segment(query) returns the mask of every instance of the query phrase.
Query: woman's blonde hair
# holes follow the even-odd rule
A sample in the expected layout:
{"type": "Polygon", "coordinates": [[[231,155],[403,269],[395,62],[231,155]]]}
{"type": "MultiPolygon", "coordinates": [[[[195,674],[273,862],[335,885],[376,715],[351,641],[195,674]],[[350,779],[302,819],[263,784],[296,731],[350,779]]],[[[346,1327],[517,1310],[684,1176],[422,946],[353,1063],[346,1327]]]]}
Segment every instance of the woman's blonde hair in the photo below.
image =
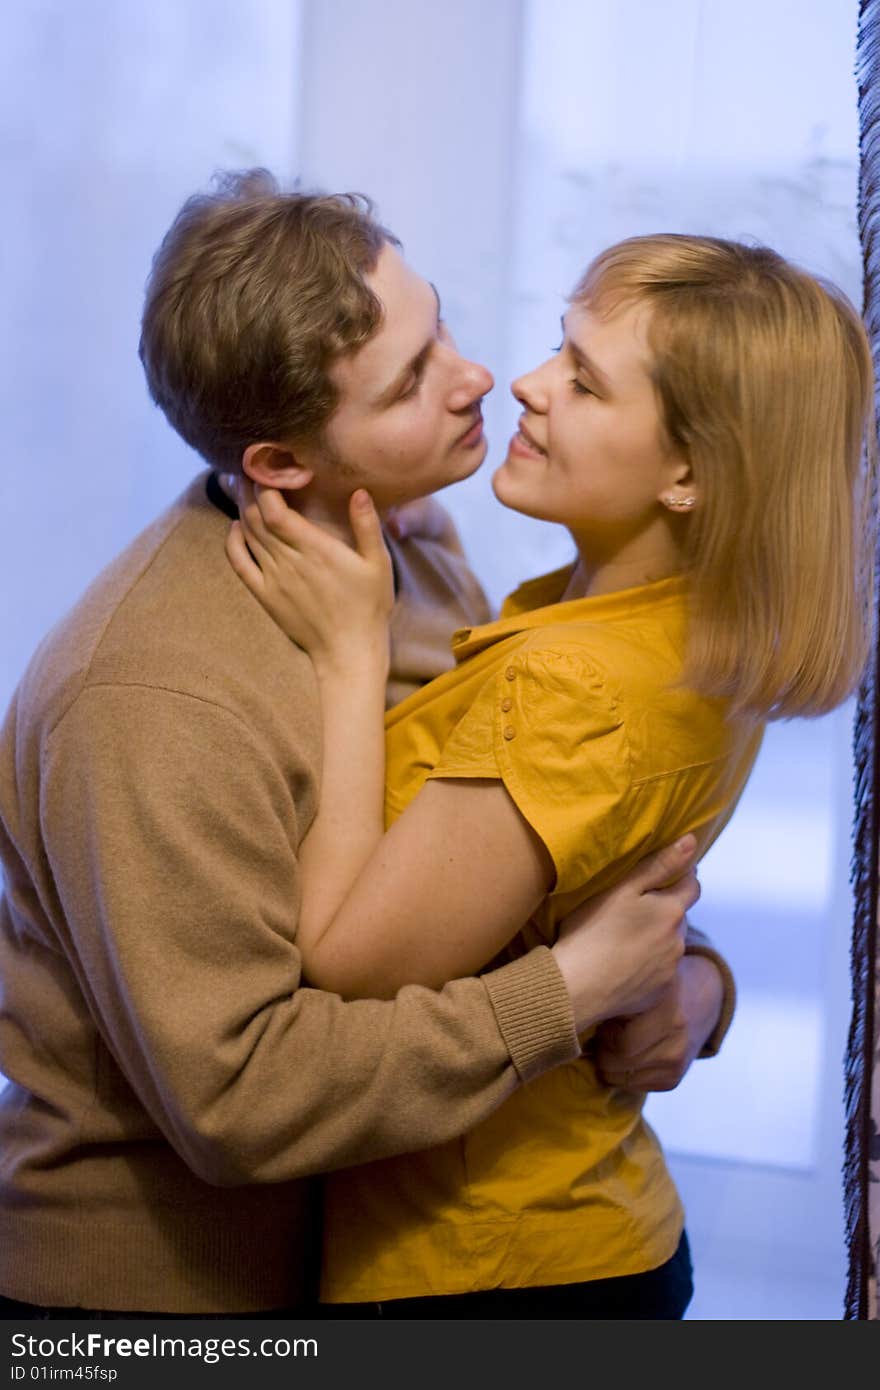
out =
{"type": "Polygon", "coordinates": [[[704,237],[669,234],[631,238],[607,249],[592,262],[571,296],[603,316],[634,300],[651,307],[648,331],[655,384],[668,437],[691,463],[697,505],[685,524],[693,595],[687,680],[698,689],[730,700],[735,710],[772,718],[824,714],[851,694],[863,668],[870,638],[873,545],[870,513],[875,446],[873,415],[874,381],[870,347],[861,318],[841,290],[804,272],[768,248],[704,237]]]}

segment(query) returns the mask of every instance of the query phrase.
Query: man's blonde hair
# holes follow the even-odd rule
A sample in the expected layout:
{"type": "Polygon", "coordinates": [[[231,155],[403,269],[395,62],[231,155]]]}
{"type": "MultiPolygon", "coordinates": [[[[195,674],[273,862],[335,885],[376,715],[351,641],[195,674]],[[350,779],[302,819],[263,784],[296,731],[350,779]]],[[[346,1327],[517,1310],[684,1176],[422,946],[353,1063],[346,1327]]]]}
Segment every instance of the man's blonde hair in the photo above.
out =
{"type": "Polygon", "coordinates": [[[183,206],[156,252],[147,286],[139,351],[151,394],[177,432],[212,465],[225,472],[239,472],[246,445],[263,440],[288,442],[319,437],[338,400],[327,370],[337,357],[357,350],[379,328],[383,305],[365,282],[386,242],[398,245],[395,237],[373,219],[371,202],[358,194],[282,193],[268,171],[257,169],[222,175],[215,192],[192,196],[183,206]]]}
{"type": "Polygon", "coordinates": [[[873,415],[874,381],[870,347],[861,318],[841,290],[795,267],[769,248],[712,238],[670,234],[630,238],[604,251],[590,264],[571,296],[603,316],[632,301],[649,305],[648,339],[653,358],[653,376],[668,439],[691,464],[697,504],[686,524],[692,606],[687,680],[703,692],[728,699],[736,710],[772,718],[824,714],[854,691],[866,658],[870,632],[873,544],[870,511],[875,450],[873,415]]]}

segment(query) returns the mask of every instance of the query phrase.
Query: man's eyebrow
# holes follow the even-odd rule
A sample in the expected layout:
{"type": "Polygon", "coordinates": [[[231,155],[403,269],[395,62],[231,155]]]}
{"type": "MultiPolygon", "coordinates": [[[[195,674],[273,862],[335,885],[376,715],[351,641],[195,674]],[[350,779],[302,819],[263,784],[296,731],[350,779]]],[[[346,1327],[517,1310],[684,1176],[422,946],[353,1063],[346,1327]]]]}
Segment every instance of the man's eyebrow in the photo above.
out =
{"type": "MultiPolygon", "coordinates": [[[[383,389],[376,399],[374,403],[378,406],[390,404],[398,395],[411,376],[419,377],[435,341],[433,335],[401,370],[387,387],[383,389]]],[[[441,303],[439,293],[433,283],[428,282],[433,292],[437,307],[437,320],[439,325],[441,317],[441,303]]]]}
{"type": "Polygon", "coordinates": [[[579,366],[589,374],[603,391],[611,392],[611,382],[605,374],[577,343],[571,336],[566,327],[564,314],[560,320],[563,333],[567,339],[569,350],[579,366]]]}

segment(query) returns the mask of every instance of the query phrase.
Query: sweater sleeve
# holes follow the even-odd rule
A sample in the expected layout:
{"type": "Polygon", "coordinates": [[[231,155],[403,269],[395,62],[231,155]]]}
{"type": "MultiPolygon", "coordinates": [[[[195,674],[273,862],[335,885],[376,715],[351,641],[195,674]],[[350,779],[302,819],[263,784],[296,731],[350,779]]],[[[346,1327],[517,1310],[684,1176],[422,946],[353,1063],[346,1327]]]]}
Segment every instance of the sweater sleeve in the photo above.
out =
{"type": "Polygon", "coordinates": [[[551,954],[544,949],[485,978],[455,981],[439,992],[408,986],[393,1001],[349,1001],[301,986],[295,931],[298,896],[296,845],[308,826],[298,825],[298,789],[251,728],[230,710],[188,694],[136,685],[108,684],[84,689],[44,746],[41,811],[63,945],[103,1040],[149,1115],[188,1165],[205,1181],[221,1185],[276,1182],[440,1143],[474,1125],[509,1095],[518,1082],[578,1053],[567,992],[551,954]]]}

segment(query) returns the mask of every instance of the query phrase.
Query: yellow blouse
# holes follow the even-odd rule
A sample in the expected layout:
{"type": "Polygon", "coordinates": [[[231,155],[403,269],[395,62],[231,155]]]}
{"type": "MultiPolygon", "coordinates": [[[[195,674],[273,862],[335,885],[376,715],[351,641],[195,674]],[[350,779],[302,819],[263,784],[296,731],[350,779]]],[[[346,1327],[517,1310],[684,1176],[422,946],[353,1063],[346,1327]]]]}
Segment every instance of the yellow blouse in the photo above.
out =
{"type": "MultiPolygon", "coordinates": [[[[558,918],[619,878],[645,854],[693,830],[703,853],[729,819],[760,746],[761,725],[729,716],[725,703],[698,695],[681,684],[687,615],[687,583],[678,577],[605,596],[560,602],[571,572],[568,568],[522,585],[505,603],[498,621],[454,634],[455,667],[393,708],[386,718],[388,823],[397,817],[430,777],[501,779],[519,809],[545,844],[557,870],[555,889],[510,949],[518,954],[537,942],[552,943],[558,918]]],[[[641,1115],[643,1097],[605,1087],[597,1077],[586,1038],[586,1055],[520,1087],[489,1119],[461,1138],[433,1150],[374,1163],[333,1175],[326,1181],[322,1299],[346,1302],[574,1282],[646,1271],[670,1258],[681,1235],[683,1212],[656,1137],[641,1115]]]]}

